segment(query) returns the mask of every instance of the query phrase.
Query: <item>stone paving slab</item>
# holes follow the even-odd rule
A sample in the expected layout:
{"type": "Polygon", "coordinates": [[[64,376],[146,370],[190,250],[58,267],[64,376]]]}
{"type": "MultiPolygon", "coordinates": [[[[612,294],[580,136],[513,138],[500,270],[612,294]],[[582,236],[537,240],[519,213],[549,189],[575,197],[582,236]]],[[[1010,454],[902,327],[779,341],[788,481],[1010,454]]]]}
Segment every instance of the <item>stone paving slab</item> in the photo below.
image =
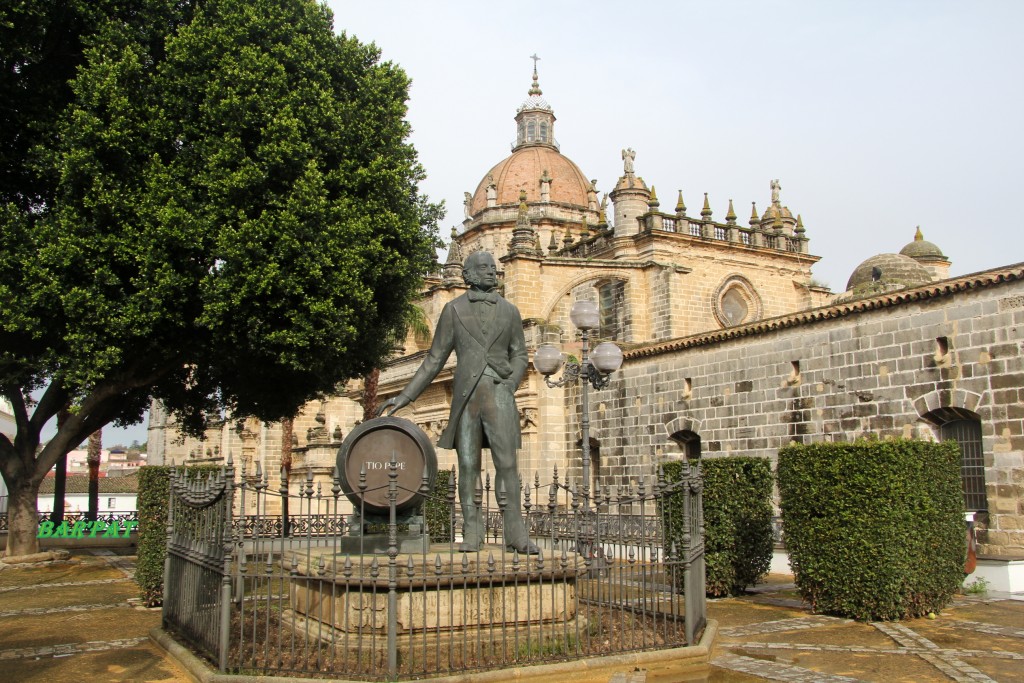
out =
{"type": "Polygon", "coordinates": [[[857,683],[859,679],[825,674],[820,672],[791,665],[742,656],[729,654],[716,658],[715,662],[717,666],[731,670],[754,675],[761,677],[767,674],[771,676],[770,680],[789,681],[796,683],[857,683]]]}
{"type": "Polygon", "coordinates": [[[118,579],[113,581],[105,581],[101,583],[82,583],[70,582],[65,585],[38,587],[34,590],[22,590],[0,593],[0,607],[4,610],[16,610],[26,608],[50,608],[69,607],[79,605],[105,603],[112,605],[125,604],[129,598],[137,596],[139,592],[137,584],[129,580],[118,579]]]}
{"type": "Polygon", "coordinates": [[[719,638],[712,664],[728,671],[777,681],[862,681],[927,683],[933,681],[1024,681],[1024,603],[1000,597],[962,596],[935,618],[868,624],[815,615],[795,598],[791,585],[784,578],[770,577],[769,583],[747,596],[709,602],[709,617],[720,622],[719,638]]]}
{"type": "Polygon", "coordinates": [[[939,615],[937,622],[942,623],[951,618],[972,622],[978,622],[1014,628],[1024,628],[1024,603],[1017,601],[1001,600],[979,603],[955,604],[953,608],[939,615]]]}
{"type": "Polygon", "coordinates": [[[817,628],[798,633],[788,632],[777,632],[762,634],[744,638],[749,641],[755,639],[761,642],[772,643],[798,642],[802,644],[817,646],[858,647],[867,647],[879,650],[894,650],[899,647],[892,639],[867,624],[853,622],[845,624],[823,625],[817,628]]]}
{"type": "MultiPolygon", "coordinates": [[[[1024,602],[1001,598],[960,598],[936,618],[868,624],[812,613],[794,597],[792,586],[776,578],[749,596],[709,601],[709,617],[721,625],[710,670],[679,677],[632,668],[609,674],[609,683],[662,683],[688,681],[711,683],[748,683],[760,680],[835,683],[859,681],[932,683],[946,682],[1024,681],[1024,602]]],[[[55,566],[0,571],[0,681],[40,681],[89,680],[182,682],[192,679],[145,636],[159,622],[159,611],[133,609],[127,602],[137,591],[128,577],[134,572],[133,558],[95,551],[74,556],[73,562],[55,566]]]]}
{"type": "Polygon", "coordinates": [[[991,628],[992,632],[980,631],[968,625],[979,622],[962,622],[949,620],[944,623],[915,624],[913,628],[916,632],[942,648],[947,649],[957,649],[983,651],[1002,651],[1010,653],[1020,653],[1021,647],[1021,641],[1011,635],[1006,635],[996,630],[1008,628],[990,624],[978,624],[982,628],[991,628]]]}
{"type": "Polygon", "coordinates": [[[94,641],[67,643],[0,650],[0,660],[23,659],[40,659],[50,657],[60,657],[85,652],[89,652],[136,646],[146,642],[147,638],[138,638],[131,638],[107,641],[94,641]]]}
{"type": "Polygon", "coordinates": [[[0,594],[18,590],[29,590],[41,587],[51,587],[87,583],[111,582],[128,580],[123,572],[98,558],[89,558],[89,562],[77,562],[62,563],[53,567],[8,568],[0,573],[0,594]]]}
{"type": "Polygon", "coordinates": [[[97,649],[56,656],[0,660],[0,680],[21,683],[55,683],[81,681],[98,681],[120,683],[189,683],[193,680],[175,664],[167,659],[147,640],[135,646],[97,649]]]}
{"type": "Polygon", "coordinates": [[[1017,628],[973,621],[968,621],[960,620],[950,624],[955,628],[968,630],[980,633],[1018,638],[1024,638],[1024,628],[1017,628]]]}
{"type": "Polygon", "coordinates": [[[107,641],[141,637],[160,622],[160,613],[137,610],[125,604],[86,611],[70,610],[64,613],[26,614],[5,617],[0,625],[0,651],[5,650],[41,646],[53,643],[83,643],[89,641],[107,641]]]}
{"type": "Polygon", "coordinates": [[[801,630],[851,623],[851,620],[821,615],[810,616],[761,622],[719,630],[719,634],[728,637],[735,637],[801,630]]]}
{"type": "Polygon", "coordinates": [[[15,616],[32,616],[50,614],[65,614],[73,612],[78,612],[105,609],[111,608],[111,603],[94,603],[92,604],[73,605],[56,607],[37,607],[0,611],[0,618],[15,616]]]}

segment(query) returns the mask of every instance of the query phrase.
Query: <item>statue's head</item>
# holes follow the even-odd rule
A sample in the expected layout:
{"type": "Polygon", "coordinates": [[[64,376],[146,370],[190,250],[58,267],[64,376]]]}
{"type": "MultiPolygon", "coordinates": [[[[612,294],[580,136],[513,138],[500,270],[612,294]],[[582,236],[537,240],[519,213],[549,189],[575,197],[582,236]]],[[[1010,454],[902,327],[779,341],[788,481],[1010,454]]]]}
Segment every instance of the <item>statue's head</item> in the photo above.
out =
{"type": "Polygon", "coordinates": [[[488,291],[497,286],[497,271],[495,262],[491,254],[485,251],[476,251],[466,258],[463,265],[463,276],[465,283],[474,288],[488,291]]]}

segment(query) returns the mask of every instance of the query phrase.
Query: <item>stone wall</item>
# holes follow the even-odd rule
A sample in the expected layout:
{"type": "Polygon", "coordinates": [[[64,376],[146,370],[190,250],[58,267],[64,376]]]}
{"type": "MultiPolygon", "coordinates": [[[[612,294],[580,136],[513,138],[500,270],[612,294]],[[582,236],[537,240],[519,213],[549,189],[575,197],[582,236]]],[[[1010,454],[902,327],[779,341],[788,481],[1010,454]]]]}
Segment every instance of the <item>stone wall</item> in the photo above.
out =
{"type": "MultiPolygon", "coordinates": [[[[1024,557],[1024,286],[1020,267],[1008,282],[991,273],[850,304],[821,309],[630,352],[624,368],[608,388],[592,395],[594,437],[598,440],[608,484],[619,485],[653,474],[660,459],[680,456],[681,448],[671,436],[686,429],[700,435],[703,458],[739,455],[776,457],[779,448],[792,442],[903,437],[938,438],[938,429],[928,415],[939,408],[958,408],[981,421],[988,512],[978,514],[981,554],[1024,557]]],[[[574,418],[568,433],[579,433],[574,418]]]]}

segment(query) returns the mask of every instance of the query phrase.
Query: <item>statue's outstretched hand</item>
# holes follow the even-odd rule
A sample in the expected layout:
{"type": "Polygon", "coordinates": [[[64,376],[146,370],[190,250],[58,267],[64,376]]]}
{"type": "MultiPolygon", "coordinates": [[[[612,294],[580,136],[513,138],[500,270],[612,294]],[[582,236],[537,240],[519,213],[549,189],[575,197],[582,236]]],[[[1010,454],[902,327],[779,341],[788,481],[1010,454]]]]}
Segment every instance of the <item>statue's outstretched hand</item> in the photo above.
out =
{"type": "Polygon", "coordinates": [[[400,394],[399,395],[388,399],[378,408],[377,417],[379,417],[387,412],[388,417],[396,412],[410,403],[409,399],[400,394]]]}

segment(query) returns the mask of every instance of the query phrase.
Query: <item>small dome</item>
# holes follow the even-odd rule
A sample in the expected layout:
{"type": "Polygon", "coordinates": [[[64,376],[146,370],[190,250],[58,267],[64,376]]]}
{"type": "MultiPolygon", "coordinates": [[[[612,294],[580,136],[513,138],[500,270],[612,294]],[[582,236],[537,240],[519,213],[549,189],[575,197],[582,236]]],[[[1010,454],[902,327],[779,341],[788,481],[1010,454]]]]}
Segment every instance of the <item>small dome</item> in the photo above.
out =
{"type": "Polygon", "coordinates": [[[520,106],[517,110],[517,113],[529,110],[539,110],[552,111],[552,108],[544,98],[538,94],[531,94],[520,106]]]}
{"type": "Polygon", "coordinates": [[[781,207],[781,209],[773,205],[770,205],[763,214],[761,221],[774,220],[777,216],[786,219],[793,219],[793,213],[785,206],[781,207]]]}
{"type": "Polygon", "coordinates": [[[857,290],[857,293],[865,294],[888,291],[925,284],[932,281],[932,275],[927,269],[911,257],[900,254],[879,254],[864,261],[853,271],[846,287],[847,291],[857,290]]]}
{"type": "Polygon", "coordinates": [[[576,164],[556,150],[547,146],[533,145],[520,148],[495,166],[483,177],[473,195],[470,210],[471,215],[475,215],[487,207],[487,188],[492,181],[495,187],[497,205],[519,204],[519,192],[524,189],[529,203],[539,202],[541,198],[540,181],[545,171],[551,179],[549,201],[587,207],[590,183],[576,164]]]}
{"type": "Polygon", "coordinates": [[[914,259],[920,261],[947,261],[948,259],[936,245],[928,241],[924,240],[920,227],[918,227],[913,241],[909,243],[901,249],[900,254],[914,259]]]}
{"type": "Polygon", "coordinates": [[[631,189],[638,189],[644,191],[648,191],[648,188],[642,178],[634,174],[625,174],[619,178],[613,191],[617,191],[631,189]]]}

